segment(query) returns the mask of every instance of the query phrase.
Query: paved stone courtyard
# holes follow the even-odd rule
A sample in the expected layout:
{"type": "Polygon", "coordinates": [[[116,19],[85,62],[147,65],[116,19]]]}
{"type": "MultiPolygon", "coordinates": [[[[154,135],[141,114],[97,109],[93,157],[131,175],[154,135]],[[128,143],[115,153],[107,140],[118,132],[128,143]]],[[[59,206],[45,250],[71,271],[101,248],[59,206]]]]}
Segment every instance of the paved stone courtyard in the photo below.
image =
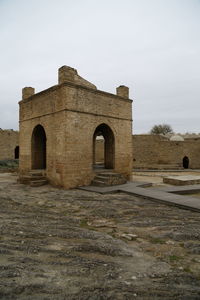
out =
{"type": "Polygon", "coordinates": [[[47,186],[35,188],[16,183],[16,176],[12,174],[0,174],[0,197],[1,201],[0,220],[0,299],[110,299],[200,299],[200,213],[190,211],[153,202],[146,199],[121,193],[104,195],[78,190],[62,190],[47,186]]]}

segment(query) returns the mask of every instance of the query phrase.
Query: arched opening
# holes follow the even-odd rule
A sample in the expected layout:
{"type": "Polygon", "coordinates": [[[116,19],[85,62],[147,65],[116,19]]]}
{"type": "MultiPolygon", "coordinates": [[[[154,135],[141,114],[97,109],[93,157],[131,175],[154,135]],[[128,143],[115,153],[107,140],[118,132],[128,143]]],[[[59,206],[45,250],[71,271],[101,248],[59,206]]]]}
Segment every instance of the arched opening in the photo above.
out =
{"type": "Polygon", "coordinates": [[[32,146],[32,169],[45,169],[46,167],[46,136],[44,128],[40,125],[37,125],[34,129],[32,135],[32,142],[31,140],[32,146]]]}
{"type": "Polygon", "coordinates": [[[188,169],[189,167],[189,158],[186,156],[184,156],[183,159],[183,168],[188,169]]]}
{"type": "Polygon", "coordinates": [[[14,152],[14,157],[15,159],[19,159],[19,146],[16,146],[14,152]]]}
{"type": "Polygon", "coordinates": [[[100,124],[96,129],[93,136],[93,164],[94,168],[100,168],[113,169],[114,167],[114,161],[115,143],[114,136],[113,132],[109,126],[105,124],[100,124]]]}
{"type": "Polygon", "coordinates": [[[104,163],[105,147],[105,140],[102,134],[100,132],[100,136],[98,133],[97,135],[94,142],[95,143],[94,148],[94,164],[96,168],[104,168],[104,163]]]}

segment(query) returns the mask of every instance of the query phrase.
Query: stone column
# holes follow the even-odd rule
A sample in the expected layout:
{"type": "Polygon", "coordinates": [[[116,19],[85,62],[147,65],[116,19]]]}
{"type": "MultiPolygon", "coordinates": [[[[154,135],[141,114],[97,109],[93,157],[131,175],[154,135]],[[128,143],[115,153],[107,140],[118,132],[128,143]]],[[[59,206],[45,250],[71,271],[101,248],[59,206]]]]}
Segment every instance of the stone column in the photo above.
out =
{"type": "Polygon", "coordinates": [[[22,98],[23,100],[28,98],[35,94],[35,89],[31,87],[24,87],[22,90],[22,98]]]}
{"type": "Polygon", "coordinates": [[[117,87],[116,91],[118,96],[125,98],[129,98],[129,88],[123,85],[122,85],[118,87],[117,87]]]}
{"type": "Polygon", "coordinates": [[[61,66],[63,67],[59,68],[58,73],[58,84],[61,84],[65,82],[73,82],[75,81],[75,77],[77,74],[77,70],[68,66],[61,66]]]}

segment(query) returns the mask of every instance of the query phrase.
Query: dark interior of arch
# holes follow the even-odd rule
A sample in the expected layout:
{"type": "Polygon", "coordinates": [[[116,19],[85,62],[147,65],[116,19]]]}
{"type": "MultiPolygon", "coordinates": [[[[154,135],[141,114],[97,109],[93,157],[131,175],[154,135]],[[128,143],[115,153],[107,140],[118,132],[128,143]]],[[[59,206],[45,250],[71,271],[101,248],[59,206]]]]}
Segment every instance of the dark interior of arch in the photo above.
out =
{"type": "Polygon", "coordinates": [[[15,159],[19,159],[19,146],[16,146],[14,151],[14,155],[15,159]]]}
{"type": "Polygon", "coordinates": [[[34,129],[32,135],[32,169],[46,169],[46,136],[44,128],[40,125],[37,125],[34,129]]]}
{"type": "Polygon", "coordinates": [[[108,125],[104,124],[100,124],[96,129],[94,133],[93,140],[93,162],[95,166],[95,145],[96,137],[102,135],[104,139],[104,168],[109,169],[113,169],[114,167],[114,158],[115,146],[114,135],[111,129],[108,125]]]}
{"type": "Polygon", "coordinates": [[[189,167],[189,158],[186,156],[184,156],[183,159],[183,168],[188,169],[189,167]]]}

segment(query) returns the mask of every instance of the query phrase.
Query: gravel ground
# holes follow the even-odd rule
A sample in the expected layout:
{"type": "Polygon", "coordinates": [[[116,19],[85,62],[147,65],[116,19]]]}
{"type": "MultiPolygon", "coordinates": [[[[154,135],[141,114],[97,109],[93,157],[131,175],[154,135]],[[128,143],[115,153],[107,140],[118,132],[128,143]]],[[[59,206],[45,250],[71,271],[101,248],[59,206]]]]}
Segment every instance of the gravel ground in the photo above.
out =
{"type": "Polygon", "coordinates": [[[119,194],[101,195],[87,192],[76,189],[67,191],[47,186],[34,188],[16,183],[16,176],[12,174],[0,174],[0,198],[1,202],[0,217],[0,299],[22,299],[27,300],[48,299],[85,299],[97,300],[110,299],[116,300],[129,299],[183,299],[187,300],[200,299],[200,213],[193,212],[152,202],[141,198],[120,193],[119,194]]]}

